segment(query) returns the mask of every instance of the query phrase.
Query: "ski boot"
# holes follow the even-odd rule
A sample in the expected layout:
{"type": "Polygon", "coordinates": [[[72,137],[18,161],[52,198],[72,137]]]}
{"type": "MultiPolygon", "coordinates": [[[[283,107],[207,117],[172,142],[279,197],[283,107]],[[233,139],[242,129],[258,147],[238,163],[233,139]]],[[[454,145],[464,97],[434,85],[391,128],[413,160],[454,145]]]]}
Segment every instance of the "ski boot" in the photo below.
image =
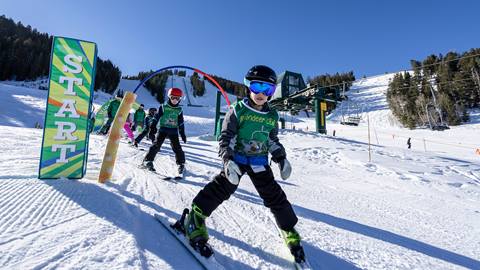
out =
{"type": "Polygon", "coordinates": [[[189,209],[185,208],[183,211],[183,212],[180,219],[175,222],[175,223],[170,225],[170,227],[179,232],[183,234],[184,235],[186,235],[184,225],[186,216],[189,214],[189,209]]]}
{"type": "Polygon", "coordinates": [[[144,161],[144,164],[143,162],[144,167],[150,171],[154,172],[156,171],[153,164],[153,161],[144,161]]]}
{"type": "Polygon", "coordinates": [[[207,229],[205,223],[206,216],[202,212],[200,208],[194,204],[192,204],[192,209],[184,221],[184,225],[185,235],[189,241],[191,246],[203,256],[207,258],[213,255],[213,251],[211,247],[207,243],[209,237],[207,229]]]}
{"type": "Polygon", "coordinates": [[[304,263],[305,261],[305,254],[300,242],[301,242],[301,238],[297,231],[293,229],[288,231],[281,230],[282,234],[283,237],[292,255],[294,256],[295,262],[300,263],[304,263]]]}
{"type": "Polygon", "coordinates": [[[135,139],[133,142],[133,146],[136,148],[138,148],[138,143],[135,139]]]}
{"type": "Polygon", "coordinates": [[[179,175],[183,175],[185,169],[185,165],[183,164],[179,164],[178,167],[178,173],[179,175]]]}

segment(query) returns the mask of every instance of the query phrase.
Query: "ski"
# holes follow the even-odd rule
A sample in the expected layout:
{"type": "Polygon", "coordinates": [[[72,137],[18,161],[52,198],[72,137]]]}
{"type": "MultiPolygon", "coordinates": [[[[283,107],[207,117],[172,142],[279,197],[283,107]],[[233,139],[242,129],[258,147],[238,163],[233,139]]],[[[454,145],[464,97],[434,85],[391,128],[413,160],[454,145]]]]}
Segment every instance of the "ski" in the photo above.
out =
{"type": "Polygon", "coordinates": [[[180,168],[179,171],[176,173],[172,175],[170,175],[165,171],[167,175],[167,176],[164,177],[163,180],[174,180],[176,181],[183,180],[185,176],[185,171],[184,166],[182,166],[180,171],[180,168]]]}
{"type": "Polygon", "coordinates": [[[162,179],[167,180],[173,180],[177,181],[185,179],[184,178],[184,173],[180,173],[182,174],[176,174],[172,176],[166,176],[162,179]]]}
{"type": "Polygon", "coordinates": [[[298,263],[293,255],[291,255],[295,269],[298,270],[309,270],[313,269],[307,259],[305,257],[304,261],[298,263]]]}
{"type": "Polygon", "coordinates": [[[148,167],[143,164],[139,164],[138,167],[139,168],[145,170],[154,174],[160,175],[159,174],[156,170],[152,170],[148,168],[148,167]]]}
{"type": "Polygon", "coordinates": [[[297,260],[288,246],[286,240],[283,235],[281,230],[278,226],[275,220],[271,215],[270,219],[274,225],[277,230],[277,232],[283,243],[286,248],[287,246],[288,252],[288,259],[292,262],[294,269],[299,270],[304,270],[313,269],[308,261],[304,253],[304,259],[303,261],[299,260],[297,262],[297,260]]]}
{"type": "Polygon", "coordinates": [[[289,260],[290,260],[293,265],[293,268],[297,270],[309,270],[313,269],[307,259],[308,258],[304,258],[303,260],[298,259],[297,261],[296,257],[292,254],[292,252],[288,246],[287,246],[284,238],[280,235],[281,238],[288,250],[288,258],[285,258],[289,260]]]}
{"type": "Polygon", "coordinates": [[[205,269],[211,270],[209,269],[221,270],[225,269],[215,258],[214,254],[212,254],[208,258],[201,255],[199,250],[195,249],[190,243],[186,237],[183,228],[180,224],[182,224],[185,217],[188,213],[188,209],[185,209],[179,221],[172,223],[168,217],[160,215],[156,213],[154,214],[154,218],[174,236],[190,253],[202,266],[205,269]]]}
{"type": "Polygon", "coordinates": [[[149,168],[142,164],[141,164],[137,167],[148,172],[154,174],[161,177],[160,178],[160,179],[174,183],[175,183],[178,181],[183,179],[183,176],[167,176],[156,171],[148,169],[149,168]]]}
{"type": "Polygon", "coordinates": [[[130,147],[136,149],[140,151],[146,151],[146,149],[144,148],[138,147],[137,145],[137,147],[132,144],[130,144],[130,147]]]}
{"type": "Polygon", "coordinates": [[[183,176],[166,176],[161,179],[166,180],[168,180],[166,181],[173,180],[178,181],[184,179],[183,176]]]}

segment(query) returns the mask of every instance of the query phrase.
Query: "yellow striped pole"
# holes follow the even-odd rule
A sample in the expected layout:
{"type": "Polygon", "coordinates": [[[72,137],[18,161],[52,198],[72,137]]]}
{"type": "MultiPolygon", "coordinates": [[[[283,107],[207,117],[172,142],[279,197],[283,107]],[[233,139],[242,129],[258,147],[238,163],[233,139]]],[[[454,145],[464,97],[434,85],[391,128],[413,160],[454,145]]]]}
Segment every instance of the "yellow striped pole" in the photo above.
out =
{"type": "Polygon", "coordinates": [[[112,176],[119,144],[123,130],[123,127],[126,121],[126,118],[136,98],[135,94],[131,92],[126,92],[122,101],[115,116],[110,132],[100,172],[98,181],[101,183],[105,183],[106,181],[110,180],[112,176]]]}

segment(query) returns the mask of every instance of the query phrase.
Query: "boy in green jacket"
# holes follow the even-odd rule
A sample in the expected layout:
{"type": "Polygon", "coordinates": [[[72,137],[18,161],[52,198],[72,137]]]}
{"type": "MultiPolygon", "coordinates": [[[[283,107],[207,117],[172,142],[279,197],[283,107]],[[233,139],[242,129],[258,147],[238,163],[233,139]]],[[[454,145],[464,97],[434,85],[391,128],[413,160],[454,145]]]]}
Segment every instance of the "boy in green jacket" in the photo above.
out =
{"type": "Polygon", "coordinates": [[[140,128],[144,129],[144,122],[146,115],[144,108],[144,104],[140,104],[140,107],[135,111],[134,116],[132,130],[134,133],[137,129],[137,127],[142,127],[140,128]]]}
{"type": "Polygon", "coordinates": [[[277,78],[275,72],[267,66],[259,65],[250,68],[245,77],[245,84],[250,88],[248,97],[232,105],[223,122],[219,143],[219,155],[223,160],[223,170],[197,194],[192,203],[192,209],[184,220],[183,228],[190,243],[195,249],[199,250],[201,255],[208,257],[213,253],[207,244],[208,234],[205,221],[220,204],[231,196],[237,188],[241,177],[245,174],[249,176],[266,207],[270,208],[289,248],[296,261],[300,263],[306,261],[299,233],[294,228],[298,220],[292,207],[280,185],[276,182],[268,161],[268,156],[270,152],[273,161],[279,165],[282,179],[286,179],[290,176],[291,170],[290,164],[286,158],[286,152],[278,137],[278,113],[268,105],[267,101],[275,92],[277,78]]]}
{"type": "Polygon", "coordinates": [[[100,134],[106,135],[108,132],[114,119],[114,118],[123,98],[123,91],[117,91],[117,93],[115,99],[111,101],[107,109],[107,113],[108,119],[104,126],[101,129],[99,133],[100,134]]]}

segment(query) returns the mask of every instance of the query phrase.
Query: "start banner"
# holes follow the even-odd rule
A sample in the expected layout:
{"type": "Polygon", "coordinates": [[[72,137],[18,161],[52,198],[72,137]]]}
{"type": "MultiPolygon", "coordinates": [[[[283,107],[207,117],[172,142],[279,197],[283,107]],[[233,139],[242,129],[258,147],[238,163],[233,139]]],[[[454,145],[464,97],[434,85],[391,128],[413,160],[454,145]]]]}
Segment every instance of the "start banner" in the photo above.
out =
{"type": "Polygon", "coordinates": [[[88,153],[88,128],[93,96],[95,71],[97,55],[97,47],[95,43],[63,37],[54,37],[53,40],[50,65],[49,86],[44,126],[39,172],[39,179],[67,178],[74,179],[82,178],[85,172],[88,153]]]}

